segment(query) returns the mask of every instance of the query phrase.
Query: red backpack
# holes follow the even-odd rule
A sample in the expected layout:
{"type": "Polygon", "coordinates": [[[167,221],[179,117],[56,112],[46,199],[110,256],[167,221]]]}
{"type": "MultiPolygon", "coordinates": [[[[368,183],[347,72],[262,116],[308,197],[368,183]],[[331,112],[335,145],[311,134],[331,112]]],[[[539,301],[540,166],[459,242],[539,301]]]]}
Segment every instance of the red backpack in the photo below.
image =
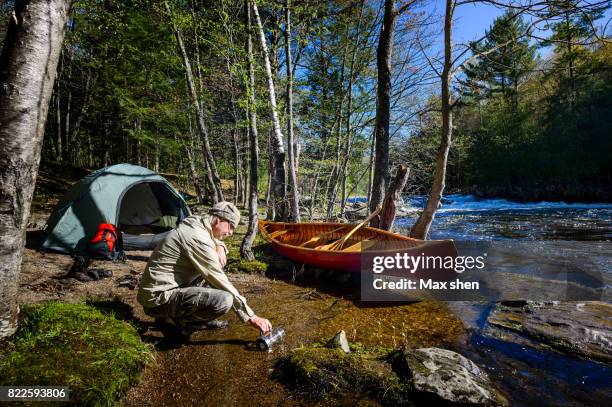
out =
{"type": "Polygon", "coordinates": [[[115,260],[119,258],[125,258],[121,234],[121,233],[114,224],[99,224],[99,225],[95,234],[88,242],[88,253],[91,258],[101,258],[111,260],[115,260]]]}

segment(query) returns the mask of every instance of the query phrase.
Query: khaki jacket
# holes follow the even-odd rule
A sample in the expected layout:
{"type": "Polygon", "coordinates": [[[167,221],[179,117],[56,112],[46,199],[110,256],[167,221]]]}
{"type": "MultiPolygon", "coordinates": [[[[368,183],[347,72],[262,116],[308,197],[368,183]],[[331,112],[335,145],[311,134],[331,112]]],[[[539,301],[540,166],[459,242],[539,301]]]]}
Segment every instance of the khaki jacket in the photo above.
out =
{"type": "Polygon", "coordinates": [[[170,296],[170,291],[177,288],[191,285],[198,277],[202,277],[211,287],[229,292],[234,296],[233,308],[242,321],[247,322],[254,314],[253,310],[247,305],[246,299],[242,297],[224,273],[215,246],[220,245],[227,249],[222,242],[214,238],[211,227],[211,216],[205,216],[190,216],[183,220],[154,250],[149,260],[141,280],[137,298],[138,302],[146,308],[158,306],[167,302],[170,296]]]}

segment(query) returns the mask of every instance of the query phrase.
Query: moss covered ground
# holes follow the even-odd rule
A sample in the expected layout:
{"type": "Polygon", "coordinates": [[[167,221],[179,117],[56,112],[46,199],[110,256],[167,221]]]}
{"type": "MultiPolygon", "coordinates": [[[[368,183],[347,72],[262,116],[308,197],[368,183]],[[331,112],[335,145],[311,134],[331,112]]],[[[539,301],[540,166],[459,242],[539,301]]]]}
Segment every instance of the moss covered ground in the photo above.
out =
{"type": "Polygon", "coordinates": [[[22,319],[19,331],[7,341],[0,344],[0,385],[62,385],[70,388],[70,403],[76,405],[115,405],[123,394],[134,384],[138,382],[145,364],[153,360],[150,346],[142,342],[137,330],[131,325],[84,303],[74,304],[55,302],[49,302],[33,306],[27,306],[22,309],[22,319]]]}
{"type": "Polygon", "coordinates": [[[329,348],[320,343],[310,346],[306,346],[295,349],[279,361],[275,371],[276,378],[294,388],[296,392],[313,400],[324,401],[328,403],[346,405],[351,404],[357,400],[362,404],[366,400],[368,404],[385,405],[411,405],[410,396],[411,384],[404,380],[393,371],[391,360],[395,353],[390,349],[379,347],[365,347],[359,344],[351,344],[351,353],[345,353],[341,350],[336,348],[329,348]]]}

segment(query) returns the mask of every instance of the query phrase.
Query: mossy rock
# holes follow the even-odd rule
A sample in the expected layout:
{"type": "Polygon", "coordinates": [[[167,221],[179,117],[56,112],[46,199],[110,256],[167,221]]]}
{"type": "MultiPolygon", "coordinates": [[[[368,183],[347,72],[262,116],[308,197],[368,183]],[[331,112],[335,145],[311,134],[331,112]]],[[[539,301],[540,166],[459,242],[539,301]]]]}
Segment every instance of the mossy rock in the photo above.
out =
{"type": "Polygon", "coordinates": [[[70,403],[76,405],[115,405],[131,386],[139,382],[144,365],[153,359],[151,347],[143,342],[133,326],[86,304],[72,304],[56,302],[52,302],[23,308],[20,330],[14,336],[0,346],[0,385],[42,385],[67,386],[70,390],[70,403]]]}
{"type": "Polygon", "coordinates": [[[348,354],[339,349],[331,349],[319,344],[312,346],[299,348],[294,350],[277,364],[276,374],[279,379],[299,390],[304,390],[311,398],[322,399],[332,398],[338,403],[356,398],[373,400],[382,405],[412,405],[407,397],[409,389],[393,371],[386,358],[390,350],[381,348],[369,349],[358,346],[351,346],[352,353],[348,354]]]}
{"type": "Polygon", "coordinates": [[[503,406],[507,404],[505,400],[492,385],[486,373],[470,360],[453,351],[437,348],[422,348],[402,351],[379,347],[367,348],[359,344],[350,344],[351,353],[346,353],[339,349],[325,347],[322,342],[311,346],[295,349],[278,362],[275,372],[276,378],[296,390],[296,394],[337,405],[353,405],[366,403],[384,405],[431,405],[454,406],[464,405],[481,406],[503,406]]]}

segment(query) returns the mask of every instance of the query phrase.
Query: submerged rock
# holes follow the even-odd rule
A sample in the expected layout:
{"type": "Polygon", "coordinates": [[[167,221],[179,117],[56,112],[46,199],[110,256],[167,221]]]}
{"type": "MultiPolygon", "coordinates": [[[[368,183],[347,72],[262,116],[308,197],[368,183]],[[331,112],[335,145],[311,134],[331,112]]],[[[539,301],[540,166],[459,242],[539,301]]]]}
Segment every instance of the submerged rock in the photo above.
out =
{"type": "Polygon", "coordinates": [[[488,325],[484,331],[485,335],[508,341],[520,343],[537,349],[544,348],[552,348],[558,351],[572,355],[612,363],[612,305],[602,302],[540,302],[526,301],[524,302],[501,303],[496,306],[487,319],[488,325]]]}
{"type": "Polygon", "coordinates": [[[487,406],[502,405],[506,402],[501,398],[493,387],[487,375],[474,362],[455,352],[449,350],[437,348],[424,348],[408,351],[398,351],[392,358],[393,370],[401,377],[410,383],[413,392],[422,393],[419,398],[434,399],[439,398],[450,405],[455,403],[487,406]]]}
{"type": "Polygon", "coordinates": [[[341,330],[328,342],[326,346],[329,348],[338,348],[345,352],[346,353],[351,353],[350,347],[344,330],[341,330]]]}

